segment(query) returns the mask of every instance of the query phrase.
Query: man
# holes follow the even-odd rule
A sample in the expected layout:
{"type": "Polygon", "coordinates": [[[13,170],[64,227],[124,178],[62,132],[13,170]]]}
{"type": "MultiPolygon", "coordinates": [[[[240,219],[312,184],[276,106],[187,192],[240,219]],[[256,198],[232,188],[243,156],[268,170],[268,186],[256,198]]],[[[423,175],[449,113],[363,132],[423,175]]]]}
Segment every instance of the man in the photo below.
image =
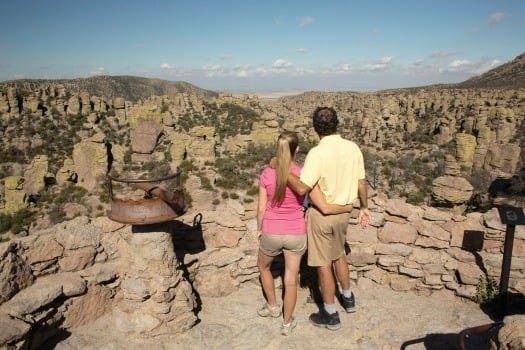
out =
{"type": "MultiPolygon", "coordinates": [[[[343,139],[337,132],[338,119],[335,109],[328,107],[318,107],[313,114],[313,126],[320,139],[320,143],[308,152],[300,178],[289,172],[288,184],[296,193],[303,195],[309,192],[318,184],[328,203],[342,205],[352,204],[357,197],[360,201],[360,209],[358,220],[362,227],[367,227],[371,217],[367,205],[367,189],[363,157],[360,149],[354,142],[343,139]]],[[[307,212],[308,258],[308,266],[316,267],[324,306],[318,312],[310,315],[310,321],[316,326],[336,330],[341,326],[339,315],[336,310],[335,301],[336,283],[333,272],[333,268],[342,289],[341,303],[347,312],[354,312],[355,302],[353,294],[350,289],[349,269],[346,260],[345,247],[347,226],[350,218],[350,213],[345,213],[334,215],[324,215],[314,204],[307,212]]]]}

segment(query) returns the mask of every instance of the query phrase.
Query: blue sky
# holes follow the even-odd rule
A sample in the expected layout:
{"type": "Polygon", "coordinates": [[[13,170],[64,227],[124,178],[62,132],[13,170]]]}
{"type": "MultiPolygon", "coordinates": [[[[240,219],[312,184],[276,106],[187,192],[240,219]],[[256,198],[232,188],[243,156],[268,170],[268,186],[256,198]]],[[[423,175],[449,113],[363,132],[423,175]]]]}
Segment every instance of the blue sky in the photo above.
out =
{"type": "Polygon", "coordinates": [[[525,52],[525,0],[339,0],[335,1],[239,0],[150,0],[146,1],[126,0],[19,0],[0,2],[0,81],[24,78],[38,78],[51,79],[88,77],[94,75],[130,75],[188,82],[206,89],[235,92],[332,91],[338,90],[367,91],[463,81],[511,60],[525,52]]]}

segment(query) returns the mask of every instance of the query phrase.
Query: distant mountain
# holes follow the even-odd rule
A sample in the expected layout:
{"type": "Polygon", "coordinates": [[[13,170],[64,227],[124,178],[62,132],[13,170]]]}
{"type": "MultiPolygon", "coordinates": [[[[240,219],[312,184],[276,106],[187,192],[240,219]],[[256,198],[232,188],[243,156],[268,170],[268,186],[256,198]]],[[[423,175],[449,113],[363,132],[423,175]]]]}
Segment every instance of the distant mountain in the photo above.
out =
{"type": "Polygon", "coordinates": [[[160,96],[165,95],[172,96],[178,93],[188,93],[197,96],[202,99],[208,99],[217,96],[218,92],[202,89],[186,82],[178,81],[170,81],[157,79],[129,76],[95,76],[88,78],[66,79],[51,80],[41,79],[24,79],[0,82],[0,87],[12,86],[18,89],[26,89],[33,90],[36,88],[44,88],[48,86],[62,84],[68,91],[75,92],[86,91],[95,96],[103,96],[107,98],[121,97],[131,101],[136,101],[147,98],[153,95],[160,96]]]}
{"type": "Polygon", "coordinates": [[[452,86],[459,88],[483,88],[490,89],[494,88],[499,89],[514,89],[525,88],[525,52],[511,61],[501,65],[485,73],[452,86]]]}

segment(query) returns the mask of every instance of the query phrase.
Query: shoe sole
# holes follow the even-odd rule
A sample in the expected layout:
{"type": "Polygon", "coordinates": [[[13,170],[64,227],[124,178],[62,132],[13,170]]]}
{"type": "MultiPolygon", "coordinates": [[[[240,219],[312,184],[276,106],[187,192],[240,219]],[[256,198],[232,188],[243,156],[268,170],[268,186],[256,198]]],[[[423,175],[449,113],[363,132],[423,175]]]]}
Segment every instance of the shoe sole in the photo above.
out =
{"type": "Polygon", "coordinates": [[[326,328],[334,331],[340,329],[341,325],[340,323],[335,325],[322,324],[318,324],[310,320],[310,321],[314,326],[322,328],[326,328]]]}
{"type": "Polygon", "coordinates": [[[355,313],[356,311],[355,307],[350,307],[352,308],[345,308],[347,314],[348,313],[355,313]]]}
{"type": "Polygon", "coordinates": [[[266,318],[268,317],[277,318],[281,316],[280,312],[279,314],[262,314],[258,313],[258,316],[266,318]]]}

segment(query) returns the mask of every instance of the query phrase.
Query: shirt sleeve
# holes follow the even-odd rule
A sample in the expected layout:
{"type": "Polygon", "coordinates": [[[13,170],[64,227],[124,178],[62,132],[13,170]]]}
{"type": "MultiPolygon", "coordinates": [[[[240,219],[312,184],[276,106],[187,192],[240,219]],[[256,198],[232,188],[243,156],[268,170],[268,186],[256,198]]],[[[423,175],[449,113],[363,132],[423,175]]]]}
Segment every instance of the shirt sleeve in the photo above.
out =
{"type": "Polygon", "coordinates": [[[358,147],[358,156],[359,154],[358,163],[358,180],[365,179],[366,173],[365,175],[364,159],[363,155],[360,149],[358,147]]]}
{"type": "Polygon", "coordinates": [[[304,165],[301,172],[300,180],[309,187],[312,188],[316,185],[319,180],[320,176],[320,172],[321,166],[318,159],[319,158],[315,149],[316,148],[312,148],[308,153],[306,157],[304,165]]]}

